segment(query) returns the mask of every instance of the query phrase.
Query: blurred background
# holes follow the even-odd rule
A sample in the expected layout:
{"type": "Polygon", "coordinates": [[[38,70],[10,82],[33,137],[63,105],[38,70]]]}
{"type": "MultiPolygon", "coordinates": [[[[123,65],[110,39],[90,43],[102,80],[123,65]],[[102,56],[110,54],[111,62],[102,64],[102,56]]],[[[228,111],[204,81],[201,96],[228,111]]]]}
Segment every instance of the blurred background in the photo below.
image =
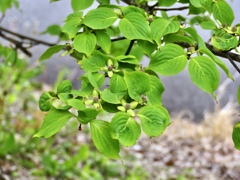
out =
{"type": "MultiPolygon", "coordinates": [[[[136,145],[130,148],[122,148],[122,161],[109,160],[96,151],[92,144],[87,127],[78,132],[78,122],[70,121],[67,126],[51,139],[33,139],[32,135],[36,133],[42,122],[44,114],[36,110],[37,101],[42,91],[46,89],[67,77],[73,82],[75,89],[80,88],[78,79],[82,73],[74,59],[68,56],[62,57],[60,53],[45,62],[38,63],[39,56],[49,47],[39,44],[31,49],[32,56],[29,61],[23,56],[18,62],[16,68],[0,67],[0,87],[3,92],[8,92],[4,100],[4,109],[2,104],[2,110],[0,130],[0,179],[133,179],[240,179],[239,164],[240,153],[234,149],[231,139],[232,124],[238,120],[239,109],[236,97],[238,87],[240,83],[239,75],[226,58],[224,60],[234,77],[234,81],[229,80],[221,69],[221,84],[216,93],[218,100],[218,105],[210,95],[200,90],[191,82],[187,69],[174,77],[160,77],[164,85],[163,103],[171,114],[173,123],[161,137],[150,139],[143,135],[136,145]]],[[[19,0],[20,5],[19,9],[12,8],[6,12],[5,16],[1,22],[0,26],[18,33],[51,43],[56,43],[59,38],[46,34],[41,34],[50,25],[55,24],[62,25],[65,18],[72,10],[70,1],[64,0],[49,4],[49,0],[19,0]]],[[[233,24],[239,23],[240,17],[238,10],[240,6],[240,0],[228,1],[235,13],[235,20],[233,24]]],[[[211,34],[207,31],[200,31],[200,35],[207,41],[211,34]]],[[[178,13],[186,16],[185,10],[178,13]]],[[[96,2],[92,7],[97,6],[96,2]]]]}

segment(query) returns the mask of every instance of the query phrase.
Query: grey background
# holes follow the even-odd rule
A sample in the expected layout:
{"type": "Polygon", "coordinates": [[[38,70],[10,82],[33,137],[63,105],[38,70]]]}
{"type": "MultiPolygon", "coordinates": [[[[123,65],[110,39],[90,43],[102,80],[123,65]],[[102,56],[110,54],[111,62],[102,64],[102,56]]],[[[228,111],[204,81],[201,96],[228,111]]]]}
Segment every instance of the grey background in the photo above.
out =
{"type": "MultiPolygon", "coordinates": [[[[235,81],[226,80],[227,78],[221,69],[221,82],[225,82],[216,92],[219,103],[217,104],[209,94],[205,93],[195,86],[191,81],[188,74],[187,69],[184,70],[184,71],[175,76],[167,77],[160,77],[165,87],[165,91],[163,95],[163,102],[166,108],[170,111],[172,115],[177,114],[181,111],[185,110],[189,110],[190,114],[194,115],[194,120],[198,120],[202,118],[204,112],[213,110],[216,105],[223,107],[229,102],[236,102],[236,98],[237,88],[240,83],[240,79],[238,74],[236,74],[235,81]]],[[[49,3],[49,0],[19,0],[20,4],[20,11],[13,8],[7,11],[5,17],[2,22],[1,26],[25,35],[29,35],[38,39],[53,43],[57,42],[57,38],[49,35],[39,35],[39,33],[44,31],[50,24],[58,24],[62,25],[65,18],[68,14],[72,12],[70,0],[63,0],[53,3],[49,3]]],[[[67,76],[71,79],[74,84],[75,88],[79,88],[79,81],[76,79],[80,76],[81,72],[76,63],[70,56],[62,57],[58,54],[47,61],[47,67],[42,76],[39,77],[39,80],[50,84],[53,83],[57,76],[59,71],[67,66],[70,70],[67,76]]],[[[41,54],[48,47],[40,45],[31,49],[33,56],[31,59],[31,63],[35,63],[41,54]]],[[[239,0],[228,1],[235,12],[235,24],[240,22],[240,16],[239,12],[240,4],[239,0]]],[[[206,41],[210,38],[210,32],[200,31],[201,37],[202,35],[206,41]]],[[[224,61],[228,66],[234,75],[236,71],[228,61],[225,58],[224,61]]],[[[187,11],[177,12],[183,15],[187,15],[187,11]]],[[[92,6],[96,6],[96,2],[95,4],[92,6]]]]}

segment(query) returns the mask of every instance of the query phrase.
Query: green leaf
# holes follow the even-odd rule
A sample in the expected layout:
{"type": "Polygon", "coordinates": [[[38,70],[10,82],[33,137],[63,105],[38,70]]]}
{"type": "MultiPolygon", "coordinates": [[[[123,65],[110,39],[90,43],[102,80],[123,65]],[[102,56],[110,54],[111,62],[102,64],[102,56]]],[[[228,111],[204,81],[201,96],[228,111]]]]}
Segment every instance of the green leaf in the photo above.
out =
{"type": "Polygon", "coordinates": [[[81,10],[87,9],[89,7],[93,4],[94,0],[71,0],[71,5],[74,12],[81,10]]]}
{"type": "Polygon", "coordinates": [[[203,7],[204,8],[208,10],[209,12],[210,10],[210,5],[212,4],[212,0],[190,0],[190,2],[194,7],[199,8],[203,7]]]}
{"type": "Polygon", "coordinates": [[[198,49],[198,51],[203,53],[210,57],[219,67],[221,67],[228,77],[229,78],[233,80],[234,80],[228,68],[225,63],[216,56],[208,49],[205,47],[206,48],[202,48],[198,49]]]}
{"type": "Polygon", "coordinates": [[[110,0],[96,0],[101,4],[109,4],[110,2],[110,0]]]}
{"type": "Polygon", "coordinates": [[[199,8],[202,7],[201,1],[199,0],[189,0],[191,4],[195,7],[199,8]]]}
{"type": "Polygon", "coordinates": [[[69,99],[68,101],[67,99],[67,104],[73,108],[80,111],[86,109],[86,108],[82,100],[76,99],[69,99]]]}
{"type": "Polygon", "coordinates": [[[97,42],[102,49],[104,51],[108,54],[110,53],[111,45],[111,41],[110,37],[106,32],[102,31],[96,31],[96,34],[97,42]]]}
{"type": "Polygon", "coordinates": [[[99,71],[102,67],[105,67],[107,63],[108,57],[103,54],[98,52],[99,51],[94,51],[94,53],[89,57],[84,58],[86,57],[84,57],[82,61],[82,66],[83,70],[91,72],[95,72],[99,71]]]}
{"type": "Polygon", "coordinates": [[[88,82],[95,88],[99,90],[99,89],[103,84],[105,79],[104,74],[94,73],[89,72],[84,76],[82,76],[82,79],[87,78],[88,82]]]}
{"type": "Polygon", "coordinates": [[[109,103],[105,102],[101,103],[102,107],[106,112],[110,113],[114,113],[119,112],[119,109],[117,108],[119,105],[109,103]]]}
{"type": "Polygon", "coordinates": [[[151,137],[161,135],[169,125],[170,123],[170,117],[167,110],[161,106],[157,107],[155,106],[150,105],[146,106],[143,106],[145,107],[141,108],[137,115],[140,118],[142,130],[144,131],[144,133],[151,137]]]}
{"type": "Polygon", "coordinates": [[[223,24],[231,25],[234,19],[234,14],[232,9],[229,5],[225,0],[217,0],[219,1],[215,1],[212,6],[212,11],[214,19],[219,21],[223,24]]]}
{"type": "Polygon", "coordinates": [[[149,56],[157,49],[157,45],[152,43],[148,41],[142,40],[138,40],[137,42],[142,51],[149,56]]]}
{"type": "Polygon", "coordinates": [[[100,111],[95,110],[97,109],[90,108],[89,108],[82,110],[78,111],[78,115],[77,117],[78,121],[82,124],[86,124],[90,122],[95,119],[99,112],[100,111]]]}
{"type": "Polygon", "coordinates": [[[149,75],[143,72],[138,71],[132,72],[129,73],[125,71],[124,74],[124,78],[128,88],[129,96],[133,99],[141,102],[142,100],[142,95],[146,93],[146,92],[150,90],[150,82],[149,75]]]}
{"type": "Polygon", "coordinates": [[[109,158],[118,159],[120,158],[119,153],[120,150],[119,145],[119,141],[117,140],[112,139],[110,132],[110,130],[109,123],[101,120],[95,120],[90,122],[90,130],[94,144],[99,151],[104,155],[109,158]]]}
{"type": "Polygon", "coordinates": [[[50,58],[52,55],[57,53],[64,48],[65,48],[66,45],[57,45],[53,46],[49,48],[40,56],[39,61],[45,60],[50,58]]]}
{"type": "Polygon", "coordinates": [[[215,65],[213,61],[207,57],[203,56],[199,56],[191,59],[188,68],[191,79],[196,86],[197,86],[204,91],[209,93],[215,97],[214,91],[216,90],[219,84],[220,78],[219,72],[215,65]]]}
{"type": "Polygon", "coordinates": [[[119,55],[121,56],[117,56],[116,59],[118,62],[122,62],[125,63],[138,65],[139,63],[138,59],[136,59],[136,57],[132,55],[119,55]]]}
{"type": "Polygon", "coordinates": [[[150,62],[149,69],[150,69],[157,72],[161,75],[174,75],[178,73],[184,69],[187,63],[187,57],[185,52],[181,46],[174,44],[166,44],[166,45],[162,47],[161,51],[156,52],[153,57],[152,57],[150,62]]]}
{"type": "Polygon", "coordinates": [[[143,16],[142,14],[136,12],[132,12],[132,13],[127,14],[124,18],[120,20],[119,27],[119,28],[121,32],[126,38],[130,40],[137,39],[147,40],[151,42],[150,33],[151,30],[147,21],[143,16]]]}
{"type": "Polygon", "coordinates": [[[46,34],[47,33],[51,35],[55,35],[59,36],[61,34],[62,30],[60,26],[56,24],[55,24],[48,26],[48,28],[43,32],[40,34],[46,34]]]}
{"type": "Polygon", "coordinates": [[[173,18],[169,20],[161,18],[160,18],[153,21],[150,26],[151,30],[151,33],[152,37],[159,46],[161,45],[161,38],[165,35],[172,33],[175,33],[179,31],[180,25],[179,21],[174,21],[173,18]]]}
{"type": "Polygon", "coordinates": [[[234,144],[236,149],[240,150],[240,122],[237,122],[234,126],[233,128],[232,137],[234,144]]]}
{"type": "Polygon", "coordinates": [[[108,89],[104,89],[101,94],[102,101],[103,100],[106,102],[113,104],[121,104],[121,101],[122,97],[126,94],[124,93],[113,93],[109,90],[108,89]]]}
{"type": "Polygon", "coordinates": [[[231,34],[225,33],[220,36],[212,36],[211,40],[212,44],[214,47],[215,48],[219,50],[227,51],[235,48],[238,46],[238,40],[236,36],[232,36],[231,34]]]}
{"type": "Polygon", "coordinates": [[[240,85],[238,88],[237,97],[238,103],[240,106],[240,85]]]}
{"type": "Polygon", "coordinates": [[[178,42],[185,42],[191,45],[192,46],[193,46],[195,42],[194,41],[192,37],[180,34],[168,34],[170,35],[166,35],[164,38],[164,42],[172,43],[175,42],[175,43],[178,42]]]}
{"type": "Polygon", "coordinates": [[[72,89],[72,85],[70,81],[69,80],[65,80],[63,81],[58,85],[57,90],[57,94],[64,93],[70,93],[70,92],[72,89]]]}
{"type": "Polygon", "coordinates": [[[133,146],[139,138],[141,133],[141,130],[139,125],[136,121],[136,120],[126,113],[122,112],[120,112],[115,114],[110,123],[111,135],[113,139],[118,139],[122,145],[127,146],[133,146]]]}
{"type": "Polygon", "coordinates": [[[87,56],[91,55],[95,48],[96,44],[96,36],[92,33],[82,33],[78,35],[74,38],[73,44],[75,49],[79,52],[86,54],[87,56]]]}
{"type": "Polygon", "coordinates": [[[114,11],[108,8],[102,7],[101,8],[95,9],[88,12],[84,18],[83,23],[87,26],[93,29],[105,29],[112,25],[118,18],[118,16],[113,12],[114,11]]]}
{"type": "Polygon", "coordinates": [[[176,0],[158,0],[158,5],[161,6],[167,6],[168,7],[173,5],[178,1],[176,0]]]}
{"type": "Polygon", "coordinates": [[[66,22],[62,28],[62,32],[63,32],[67,33],[70,39],[74,38],[78,31],[80,30],[81,26],[80,27],[82,20],[82,12],[77,12],[73,13],[67,16],[66,20],[65,20],[66,22]]]}
{"type": "Polygon", "coordinates": [[[72,114],[68,111],[58,110],[54,108],[53,107],[45,117],[42,125],[38,133],[33,136],[36,137],[43,137],[47,138],[50,137],[59,131],[67,122],[70,118],[74,116],[73,114],[72,114]]]}
{"type": "Polygon", "coordinates": [[[206,47],[205,43],[202,38],[198,35],[197,31],[192,27],[189,27],[185,29],[185,32],[191,35],[191,36],[198,44],[199,48],[201,48],[206,47]]]}
{"type": "Polygon", "coordinates": [[[123,77],[119,75],[115,74],[114,73],[110,80],[110,91],[113,93],[117,93],[122,92],[127,90],[127,86],[125,81],[123,77]]]}
{"type": "Polygon", "coordinates": [[[153,105],[161,105],[162,103],[162,93],[164,92],[164,88],[159,78],[153,75],[150,75],[150,90],[146,93],[147,99],[148,97],[148,102],[153,105]]]}
{"type": "Polygon", "coordinates": [[[141,8],[131,5],[127,6],[125,6],[121,7],[122,12],[124,16],[125,16],[130,13],[134,12],[142,14],[144,16],[145,15],[145,11],[141,8]]]}
{"type": "Polygon", "coordinates": [[[41,96],[40,95],[39,103],[39,107],[41,111],[49,111],[51,109],[52,105],[52,97],[49,92],[43,92],[41,96]]]}

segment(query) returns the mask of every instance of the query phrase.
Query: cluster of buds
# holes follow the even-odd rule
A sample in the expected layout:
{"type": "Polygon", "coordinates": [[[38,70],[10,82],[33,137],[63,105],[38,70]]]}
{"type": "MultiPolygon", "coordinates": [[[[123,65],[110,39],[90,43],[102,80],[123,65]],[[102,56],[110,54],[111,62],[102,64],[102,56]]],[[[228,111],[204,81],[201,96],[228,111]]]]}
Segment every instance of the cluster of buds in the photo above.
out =
{"type": "Polygon", "coordinates": [[[106,74],[107,72],[108,77],[112,77],[113,74],[120,71],[120,70],[117,69],[117,64],[114,65],[113,61],[110,59],[108,59],[107,66],[108,67],[104,67],[100,69],[103,70],[106,74]]]}
{"type": "Polygon", "coordinates": [[[117,107],[120,111],[127,112],[129,115],[134,117],[135,116],[135,112],[132,110],[135,109],[137,107],[138,103],[137,101],[134,101],[130,103],[127,103],[123,98],[121,102],[122,106],[119,106],[117,107]]]}
{"type": "Polygon", "coordinates": [[[88,98],[84,101],[85,105],[92,105],[96,108],[100,108],[100,102],[99,95],[98,91],[94,89],[92,95],[92,97],[86,97],[88,98]]]}

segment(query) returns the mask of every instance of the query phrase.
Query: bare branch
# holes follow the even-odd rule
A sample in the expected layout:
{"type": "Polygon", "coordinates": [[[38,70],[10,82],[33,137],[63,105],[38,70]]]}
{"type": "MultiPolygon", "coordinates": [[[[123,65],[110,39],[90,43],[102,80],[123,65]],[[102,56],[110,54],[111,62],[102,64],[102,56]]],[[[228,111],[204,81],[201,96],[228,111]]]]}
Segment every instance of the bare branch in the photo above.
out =
{"type": "Polygon", "coordinates": [[[184,7],[174,8],[153,8],[154,11],[158,10],[163,11],[179,11],[189,9],[189,6],[182,6],[184,7]]]}
{"type": "Polygon", "coordinates": [[[41,44],[48,46],[52,46],[56,44],[54,43],[50,43],[40,40],[26,36],[20,34],[15,32],[13,32],[0,26],[0,32],[2,31],[6,33],[8,33],[12,35],[16,36],[21,39],[24,40],[29,40],[31,43],[32,44],[34,45],[41,44]]]}
{"type": "Polygon", "coordinates": [[[128,55],[130,52],[134,44],[135,40],[131,40],[127,50],[125,54],[126,55],[128,55]]]}

